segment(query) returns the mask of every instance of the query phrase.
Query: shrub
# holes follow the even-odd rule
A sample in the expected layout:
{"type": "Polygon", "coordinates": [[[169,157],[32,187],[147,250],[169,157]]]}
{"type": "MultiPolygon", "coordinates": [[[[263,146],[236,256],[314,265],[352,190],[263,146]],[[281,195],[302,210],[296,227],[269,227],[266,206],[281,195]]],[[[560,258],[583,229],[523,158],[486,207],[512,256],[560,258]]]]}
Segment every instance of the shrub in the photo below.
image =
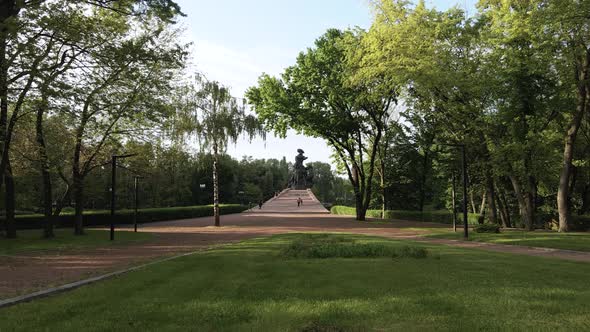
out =
{"type": "Polygon", "coordinates": [[[477,225],[474,229],[476,233],[500,233],[500,225],[496,224],[479,224],[481,225],[477,225]]]}
{"type": "Polygon", "coordinates": [[[352,207],[343,206],[337,205],[333,206],[332,206],[330,210],[332,214],[341,215],[355,215],[356,213],[356,209],[352,207]]]}
{"type": "Polygon", "coordinates": [[[428,252],[426,248],[407,246],[405,246],[398,250],[394,253],[394,257],[407,258],[425,258],[428,256],[428,252]]]}
{"type": "Polygon", "coordinates": [[[293,241],[283,249],[281,253],[284,257],[293,258],[316,258],[320,259],[327,258],[370,258],[381,257],[404,258],[426,258],[428,253],[426,249],[422,248],[406,246],[398,249],[378,243],[357,243],[353,240],[340,237],[331,236],[326,234],[311,234],[293,241]]]}
{"type": "MultiPolygon", "coordinates": [[[[385,219],[393,219],[413,221],[435,222],[436,223],[452,224],[453,216],[452,212],[443,210],[431,211],[420,211],[398,210],[385,210],[385,219]]],[[[355,215],[357,210],[353,207],[339,206],[334,206],[330,209],[332,214],[343,215],[355,215]]],[[[468,213],[468,224],[474,225],[478,224],[478,218],[481,216],[478,214],[468,213]]],[[[367,217],[381,218],[381,210],[367,210],[367,217]]],[[[462,214],[457,214],[457,223],[462,225],[462,214]]]]}
{"type": "MultiPolygon", "coordinates": [[[[213,209],[211,205],[199,206],[177,207],[138,209],[138,223],[147,223],[151,222],[204,217],[213,215],[213,209]]],[[[107,225],[111,223],[111,219],[110,212],[105,210],[99,211],[89,211],[83,214],[84,226],[90,226],[107,225]]],[[[17,226],[18,229],[28,229],[43,228],[45,220],[43,215],[36,214],[34,215],[22,215],[16,216],[17,226]]],[[[116,224],[129,224],[133,223],[134,210],[117,210],[114,220],[116,224]]],[[[73,227],[75,221],[75,217],[73,213],[64,213],[58,217],[54,224],[58,227],[73,227]]],[[[220,205],[220,213],[225,214],[238,213],[242,212],[248,208],[247,206],[235,204],[220,205]]]]}

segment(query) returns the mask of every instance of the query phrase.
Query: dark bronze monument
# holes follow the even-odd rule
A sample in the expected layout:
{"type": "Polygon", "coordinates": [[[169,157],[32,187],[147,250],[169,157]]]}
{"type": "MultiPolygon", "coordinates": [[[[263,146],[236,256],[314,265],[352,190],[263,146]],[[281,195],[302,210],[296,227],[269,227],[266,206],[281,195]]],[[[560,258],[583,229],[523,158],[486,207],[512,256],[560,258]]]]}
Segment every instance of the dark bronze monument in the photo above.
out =
{"type": "Polygon", "coordinates": [[[308,158],[303,155],[305,152],[301,149],[297,149],[298,154],[295,158],[295,163],[293,167],[292,174],[289,181],[288,186],[289,188],[297,190],[304,190],[312,187],[313,183],[313,170],[311,166],[307,167],[303,166],[303,162],[308,158]]]}

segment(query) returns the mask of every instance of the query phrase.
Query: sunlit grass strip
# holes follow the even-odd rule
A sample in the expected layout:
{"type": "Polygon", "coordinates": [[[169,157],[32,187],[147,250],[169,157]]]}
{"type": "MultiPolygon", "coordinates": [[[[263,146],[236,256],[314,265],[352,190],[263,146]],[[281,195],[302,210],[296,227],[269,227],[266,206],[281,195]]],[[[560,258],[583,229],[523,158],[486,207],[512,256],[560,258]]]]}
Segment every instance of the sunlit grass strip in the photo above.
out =
{"type": "MultiPolygon", "coordinates": [[[[469,240],[474,241],[514,245],[560,249],[580,251],[590,251],[590,233],[561,233],[550,231],[537,231],[529,232],[517,230],[505,230],[500,233],[482,233],[470,232],[469,240]]],[[[439,230],[434,230],[434,234],[427,235],[428,237],[452,239],[461,239],[462,235],[459,231],[457,233],[439,230]]]]}

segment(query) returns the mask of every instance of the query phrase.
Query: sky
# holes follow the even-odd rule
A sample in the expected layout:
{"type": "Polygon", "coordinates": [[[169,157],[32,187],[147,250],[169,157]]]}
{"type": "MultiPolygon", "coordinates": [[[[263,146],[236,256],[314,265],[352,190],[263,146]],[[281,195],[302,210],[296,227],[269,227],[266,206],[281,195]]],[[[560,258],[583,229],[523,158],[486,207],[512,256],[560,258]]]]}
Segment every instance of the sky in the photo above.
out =
{"type": "MultiPolygon", "coordinates": [[[[177,0],[186,16],[180,22],[186,29],[185,38],[192,43],[192,69],[205,74],[208,79],[217,81],[229,87],[233,95],[241,98],[248,87],[256,85],[258,77],[263,73],[278,75],[287,67],[293,64],[298,53],[313,45],[314,40],[320,36],[329,28],[341,29],[358,27],[369,29],[372,20],[368,0],[177,0]]],[[[295,157],[298,148],[302,148],[308,157],[307,162],[319,161],[331,163],[331,151],[322,139],[307,137],[289,131],[286,139],[280,139],[269,133],[265,140],[258,138],[251,141],[242,138],[237,144],[228,146],[227,153],[240,160],[243,156],[267,159],[271,158],[280,159],[284,156],[290,161],[295,157]]],[[[458,4],[472,14],[476,0],[426,0],[428,4],[442,10],[458,4]]]]}

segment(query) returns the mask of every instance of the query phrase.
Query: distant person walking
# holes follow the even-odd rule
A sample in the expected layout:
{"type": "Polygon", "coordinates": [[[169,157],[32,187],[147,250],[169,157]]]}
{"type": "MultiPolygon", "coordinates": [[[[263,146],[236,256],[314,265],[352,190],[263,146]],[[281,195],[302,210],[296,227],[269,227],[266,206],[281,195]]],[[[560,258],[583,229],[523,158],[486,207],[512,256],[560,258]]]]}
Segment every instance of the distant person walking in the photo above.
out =
{"type": "Polygon", "coordinates": [[[259,209],[261,209],[263,204],[263,202],[264,201],[260,200],[258,206],[259,204],[259,209]]]}
{"type": "Polygon", "coordinates": [[[303,201],[302,201],[301,197],[298,197],[297,201],[297,205],[299,208],[301,204],[302,206],[303,201]]]}

